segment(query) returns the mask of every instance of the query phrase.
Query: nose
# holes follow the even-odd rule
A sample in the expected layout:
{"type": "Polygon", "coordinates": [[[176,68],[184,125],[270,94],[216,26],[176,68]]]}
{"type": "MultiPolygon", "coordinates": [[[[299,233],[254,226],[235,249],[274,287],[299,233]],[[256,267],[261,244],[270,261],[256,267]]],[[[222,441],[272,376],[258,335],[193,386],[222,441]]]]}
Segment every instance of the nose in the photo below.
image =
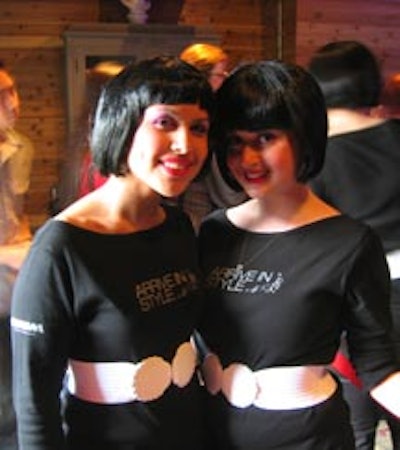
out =
{"type": "Polygon", "coordinates": [[[182,155],[186,154],[190,151],[191,145],[190,131],[187,128],[182,126],[177,130],[173,133],[172,142],[170,146],[171,150],[176,154],[182,155]]]}
{"type": "Polygon", "coordinates": [[[250,145],[246,144],[246,146],[245,144],[241,153],[241,160],[242,164],[246,167],[246,166],[250,167],[258,164],[259,160],[259,155],[257,151],[250,145]]]}

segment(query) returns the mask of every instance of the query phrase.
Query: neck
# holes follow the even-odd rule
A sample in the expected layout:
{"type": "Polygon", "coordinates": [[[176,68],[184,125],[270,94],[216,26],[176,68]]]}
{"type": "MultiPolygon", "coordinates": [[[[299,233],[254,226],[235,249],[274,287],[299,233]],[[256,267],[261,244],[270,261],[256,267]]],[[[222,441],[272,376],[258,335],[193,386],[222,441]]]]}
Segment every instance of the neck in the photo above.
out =
{"type": "Polygon", "coordinates": [[[228,211],[228,215],[232,222],[245,229],[257,232],[278,232],[287,231],[321,219],[338,214],[338,212],[318,198],[312,192],[307,185],[299,184],[290,194],[286,194],[279,198],[252,199],[236,208],[233,208],[228,211]]]}
{"type": "Polygon", "coordinates": [[[161,224],[165,219],[165,212],[160,203],[160,196],[150,189],[139,186],[131,181],[111,176],[104,185],[76,202],[59,214],[57,218],[89,230],[106,234],[121,234],[147,230],[161,224]]]}
{"type": "Polygon", "coordinates": [[[383,122],[385,120],[379,117],[374,117],[369,114],[369,110],[360,109],[360,110],[345,108],[332,108],[328,110],[328,135],[331,136],[357,131],[375,126],[383,122]]]}
{"type": "Polygon", "coordinates": [[[126,181],[116,177],[112,177],[97,191],[107,211],[106,216],[110,221],[132,229],[132,230],[149,228],[162,221],[164,215],[164,211],[160,204],[160,196],[146,186],[143,188],[134,183],[130,186],[126,181]]]}
{"type": "Polygon", "coordinates": [[[298,222],[303,213],[304,208],[308,201],[310,194],[310,190],[306,185],[298,184],[287,196],[286,192],[282,197],[259,199],[255,199],[254,209],[259,217],[264,219],[265,223],[267,222],[278,229],[284,229],[289,228],[298,222]]]}

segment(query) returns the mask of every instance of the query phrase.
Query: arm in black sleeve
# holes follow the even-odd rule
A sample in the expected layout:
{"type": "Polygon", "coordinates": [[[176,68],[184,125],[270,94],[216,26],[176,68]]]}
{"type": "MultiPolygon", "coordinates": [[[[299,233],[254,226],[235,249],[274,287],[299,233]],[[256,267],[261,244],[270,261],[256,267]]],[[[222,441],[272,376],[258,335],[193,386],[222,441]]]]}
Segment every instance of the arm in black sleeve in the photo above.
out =
{"type": "Polygon", "coordinates": [[[347,302],[346,318],[347,340],[351,359],[365,387],[369,390],[388,375],[396,371],[399,367],[395,357],[394,346],[390,336],[391,327],[390,300],[390,281],[388,269],[382,245],[377,235],[370,230],[365,236],[361,243],[353,263],[353,267],[346,282],[347,302]]]}
{"type": "Polygon", "coordinates": [[[61,260],[50,253],[34,246],[31,250],[17,278],[12,300],[12,319],[13,382],[14,400],[17,417],[19,446],[20,450],[61,450],[65,448],[60,407],[60,397],[68,356],[68,350],[72,332],[72,327],[68,307],[68,272],[61,260]]]}

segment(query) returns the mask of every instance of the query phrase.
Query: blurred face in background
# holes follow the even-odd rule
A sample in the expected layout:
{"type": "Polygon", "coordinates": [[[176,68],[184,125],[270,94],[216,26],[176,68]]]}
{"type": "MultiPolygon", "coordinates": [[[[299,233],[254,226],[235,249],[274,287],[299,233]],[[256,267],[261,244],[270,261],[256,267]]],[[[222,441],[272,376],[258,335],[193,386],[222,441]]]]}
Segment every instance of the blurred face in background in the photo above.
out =
{"type": "Polygon", "coordinates": [[[219,89],[225,79],[228,75],[228,60],[222,60],[214,65],[212,70],[210,71],[208,79],[211,86],[214,92],[219,89]]]}
{"type": "Polygon", "coordinates": [[[182,60],[192,65],[207,75],[208,80],[214,92],[219,89],[225,79],[228,75],[229,56],[222,48],[216,45],[205,43],[195,43],[187,47],[181,52],[180,57],[182,60]]]}
{"type": "Polygon", "coordinates": [[[8,129],[13,128],[17,119],[19,115],[19,111],[20,105],[19,98],[14,81],[8,74],[6,71],[0,69],[0,131],[4,131],[8,129]]]}

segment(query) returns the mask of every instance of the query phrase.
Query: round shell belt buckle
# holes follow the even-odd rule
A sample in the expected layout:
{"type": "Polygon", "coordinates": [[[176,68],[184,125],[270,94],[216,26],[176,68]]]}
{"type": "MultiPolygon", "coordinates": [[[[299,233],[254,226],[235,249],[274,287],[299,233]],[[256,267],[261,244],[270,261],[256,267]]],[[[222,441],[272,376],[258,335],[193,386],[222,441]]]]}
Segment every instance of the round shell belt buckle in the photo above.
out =
{"type": "Polygon", "coordinates": [[[190,381],[195,371],[197,355],[193,347],[190,342],[186,342],[181,344],[177,350],[172,362],[172,380],[175,385],[181,388],[185,387],[190,381]]]}
{"type": "Polygon", "coordinates": [[[158,356],[153,356],[145,359],[140,363],[133,380],[133,388],[138,400],[145,402],[155,400],[161,397],[169,386],[170,386],[172,377],[171,370],[171,365],[162,358],[158,356]]]}
{"type": "Polygon", "coordinates": [[[245,408],[253,404],[256,398],[258,392],[258,388],[255,375],[246,365],[238,363],[232,363],[223,371],[222,386],[222,391],[230,403],[234,406],[241,408],[245,408]]]}

